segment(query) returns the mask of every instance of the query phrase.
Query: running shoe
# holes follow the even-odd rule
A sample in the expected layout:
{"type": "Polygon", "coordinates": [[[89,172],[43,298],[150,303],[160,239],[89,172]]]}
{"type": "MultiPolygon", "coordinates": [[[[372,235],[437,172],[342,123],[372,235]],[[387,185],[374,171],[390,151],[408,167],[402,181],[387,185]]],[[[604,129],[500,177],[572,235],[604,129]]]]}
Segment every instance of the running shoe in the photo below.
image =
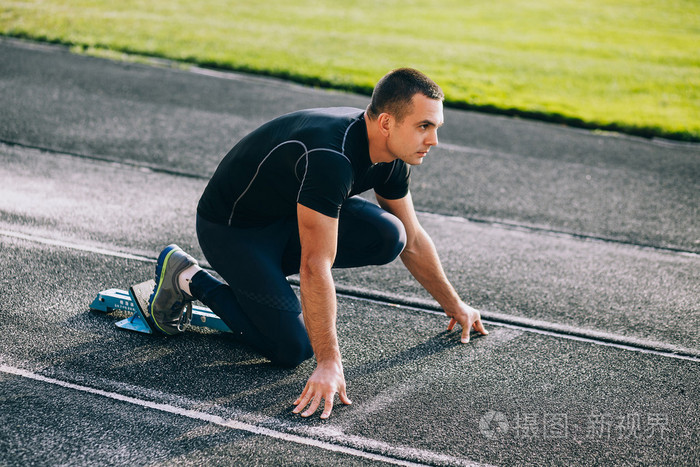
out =
{"type": "Polygon", "coordinates": [[[182,291],[178,283],[179,274],[189,267],[198,264],[196,260],[186,253],[176,245],[170,244],[160,254],[157,261],[155,276],[156,285],[149,299],[149,311],[152,319],[157,329],[168,335],[178,334],[183,331],[191,316],[191,303],[194,298],[182,291]]]}

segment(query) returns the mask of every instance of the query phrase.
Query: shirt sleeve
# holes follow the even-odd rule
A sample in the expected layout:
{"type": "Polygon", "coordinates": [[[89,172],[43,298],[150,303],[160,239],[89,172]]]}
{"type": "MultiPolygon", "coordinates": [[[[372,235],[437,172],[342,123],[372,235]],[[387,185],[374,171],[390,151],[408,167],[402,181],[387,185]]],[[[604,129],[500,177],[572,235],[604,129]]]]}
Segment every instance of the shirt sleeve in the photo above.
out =
{"type": "Polygon", "coordinates": [[[408,194],[410,183],[410,168],[407,164],[400,160],[395,160],[391,165],[389,172],[384,181],[375,186],[375,192],[382,197],[386,199],[398,199],[402,198],[408,194]]]}
{"type": "Polygon", "coordinates": [[[332,218],[338,218],[341,206],[348,197],[352,187],[353,175],[352,167],[348,159],[343,155],[330,150],[321,150],[308,153],[306,157],[306,165],[297,200],[298,203],[332,218]]]}

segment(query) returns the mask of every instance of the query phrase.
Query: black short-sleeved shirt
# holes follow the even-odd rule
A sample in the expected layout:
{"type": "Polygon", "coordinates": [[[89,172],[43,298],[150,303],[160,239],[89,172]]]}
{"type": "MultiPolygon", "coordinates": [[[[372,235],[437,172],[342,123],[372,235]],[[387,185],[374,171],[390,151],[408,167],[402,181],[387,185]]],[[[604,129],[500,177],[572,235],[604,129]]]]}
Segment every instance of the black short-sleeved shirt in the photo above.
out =
{"type": "Polygon", "coordinates": [[[198,214],[212,222],[235,226],[263,225],[280,218],[296,214],[297,203],[336,219],[342,204],[348,197],[373,189],[381,196],[388,199],[402,198],[408,193],[410,174],[409,166],[399,159],[389,163],[372,164],[370,159],[364,111],[353,108],[325,108],[299,111],[276,118],[246,136],[224,157],[208,184],[198,204],[198,214]]]}

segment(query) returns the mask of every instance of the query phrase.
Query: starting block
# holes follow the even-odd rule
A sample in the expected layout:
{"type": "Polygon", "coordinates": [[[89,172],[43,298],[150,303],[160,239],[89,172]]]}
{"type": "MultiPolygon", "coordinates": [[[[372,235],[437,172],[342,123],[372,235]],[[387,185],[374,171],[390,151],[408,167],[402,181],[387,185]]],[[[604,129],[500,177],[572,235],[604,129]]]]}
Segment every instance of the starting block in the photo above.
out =
{"type": "MultiPolygon", "coordinates": [[[[91,310],[108,313],[118,310],[133,313],[130,317],[115,323],[119,328],[147,334],[153,334],[153,330],[144,316],[148,308],[148,300],[155,286],[155,280],[150,280],[131,287],[128,292],[120,289],[108,289],[100,292],[90,305],[91,310]]],[[[199,306],[193,306],[190,324],[194,326],[210,328],[223,332],[231,332],[227,325],[207,307],[199,306]]]]}

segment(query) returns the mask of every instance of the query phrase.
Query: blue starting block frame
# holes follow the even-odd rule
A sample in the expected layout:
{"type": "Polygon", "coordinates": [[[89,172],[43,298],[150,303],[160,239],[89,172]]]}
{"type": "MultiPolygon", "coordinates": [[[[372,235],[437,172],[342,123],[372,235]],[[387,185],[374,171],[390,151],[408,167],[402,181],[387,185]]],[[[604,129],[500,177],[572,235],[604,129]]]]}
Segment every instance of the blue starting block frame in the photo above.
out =
{"type": "MultiPolygon", "coordinates": [[[[136,298],[132,296],[130,292],[119,289],[108,289],[98,293],[96,297],[90,305],[91,310],[109,313],[119,310],[133,313],[130,317],[117,322],[116,326],[122,329],[148,334],[153,334],[153,330],[148,323],[136,303],[136,298]]],[[[190,324],[194,326],[209,328],[223,332],[232,332],[228,326],[216,315],[208,307],[198,306],[193,306],[190,324]]]]}

